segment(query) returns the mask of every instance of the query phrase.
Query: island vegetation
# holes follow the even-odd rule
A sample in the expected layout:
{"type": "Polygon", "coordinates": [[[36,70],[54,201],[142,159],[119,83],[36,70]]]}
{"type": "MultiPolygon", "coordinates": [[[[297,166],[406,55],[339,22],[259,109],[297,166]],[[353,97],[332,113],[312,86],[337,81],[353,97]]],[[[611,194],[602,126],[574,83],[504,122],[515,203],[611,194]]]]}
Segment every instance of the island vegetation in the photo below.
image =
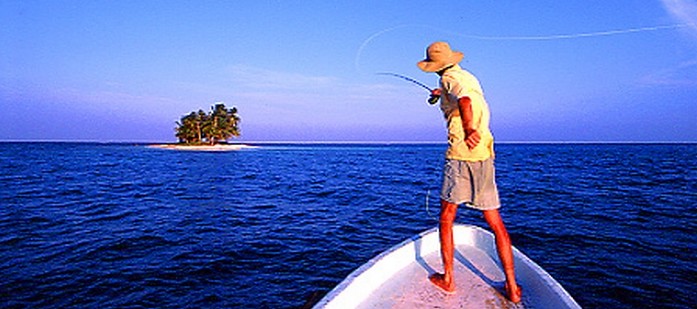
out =
{"type": "Polygon", "coordinates": [[[236,107],[227,108],[224,103],[220,102],[214,104],[208,114],[202,110],[194,111],[182,117],[181,120],[176,122],[177,126],[175,129],[176,135],[180,144],[189,145],[216,145],[223,142],[227,142],[231,138],[240,136],[240,130],[239,125],[241,120],[236,107]]]}

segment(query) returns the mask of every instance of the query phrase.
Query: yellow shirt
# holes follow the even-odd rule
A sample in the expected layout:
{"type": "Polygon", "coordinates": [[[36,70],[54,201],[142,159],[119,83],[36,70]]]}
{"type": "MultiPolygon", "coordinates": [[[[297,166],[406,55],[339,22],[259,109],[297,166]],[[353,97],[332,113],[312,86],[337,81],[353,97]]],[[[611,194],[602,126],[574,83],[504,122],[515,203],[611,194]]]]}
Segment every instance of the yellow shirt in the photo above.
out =
{"type": "Polygon", "coordinates": [[[462,69],[458,64],[449,69],[441,76],[440,83],[442,91],[440,107],[447,122],[448,132],[448,142],[449,146],[445,158],[466,161],[482,161],[494,156],[493,143],[493,136],[489,128],[490,116],[488,105],[485,100],[480,84],[476,77],[469,72],[462,69]],[[473,115],[473,126],[479,134],[481,139],[478,145],[474,148],[470,150],[467,146],[464,141],[465,134],[462,125],[462,121],[458,106],[458,100],[463,97],[470,97],[473,115]]]}

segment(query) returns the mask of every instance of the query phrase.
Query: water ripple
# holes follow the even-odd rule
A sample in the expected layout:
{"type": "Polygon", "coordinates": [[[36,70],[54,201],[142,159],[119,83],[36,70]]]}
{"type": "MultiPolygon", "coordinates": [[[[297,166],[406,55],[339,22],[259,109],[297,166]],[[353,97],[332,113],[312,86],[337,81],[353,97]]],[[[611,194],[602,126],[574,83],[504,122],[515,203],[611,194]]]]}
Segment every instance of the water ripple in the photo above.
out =
{"type": "MultiPolygon", "coordinates": [[[[362,263],[397,243],[436,224],[443,145],[266,146],[255,150],[225,153],[197,153],[164,151],[128,145],[38,143],[34,144],[1,143],[0,182],[0,288],[4,292],[1,307],[63,308],[68,307],[194,307],[198,308],[243,307],[299,307],[311,296],[324,294],[362,263]],[[424,204],[428,193],[431,206],[428,213],[424,204]]],[[[692,252],[697,252],[693,236],[697,228],[697,212],[685,210],[697,202],[697,145],[497,145],[497,172],[503,214],[515,245],[557,278],[585,308],[621,308],[663,306],[666,294],[677,307],[689,307],[695,267],[692,252]]],[[[484,225],[480,213],[463,210],[458,213],[458,221],[484,225]]]]}

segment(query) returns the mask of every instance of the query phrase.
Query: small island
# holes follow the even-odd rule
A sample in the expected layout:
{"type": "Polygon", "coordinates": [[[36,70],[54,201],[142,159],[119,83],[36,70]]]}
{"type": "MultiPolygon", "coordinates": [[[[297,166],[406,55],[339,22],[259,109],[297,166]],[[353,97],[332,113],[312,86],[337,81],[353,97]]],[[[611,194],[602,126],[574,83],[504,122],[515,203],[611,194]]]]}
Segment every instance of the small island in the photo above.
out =
{"type": "Polygon", "coordinates": [[[174,144],[167,144],[149,145],[152,147],[166,149],[203,151],[222,151],[237,150],[252,147],[244,144],[227,144],[228,139],[241,136],[239,125],[241,121],[236,107],[227,108],[223,102],[218,102],[213,105],[208,113],[200,109],[183,116],[180,120],[176,122],[175,135],[178,139],[178,143],[174,144]]]}

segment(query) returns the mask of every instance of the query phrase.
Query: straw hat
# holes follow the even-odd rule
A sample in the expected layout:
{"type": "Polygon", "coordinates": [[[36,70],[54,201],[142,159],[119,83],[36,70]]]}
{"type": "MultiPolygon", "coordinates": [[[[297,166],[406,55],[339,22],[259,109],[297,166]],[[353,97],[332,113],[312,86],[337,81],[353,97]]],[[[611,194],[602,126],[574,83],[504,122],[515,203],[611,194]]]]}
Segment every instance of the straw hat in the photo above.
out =
{"type": "Polygon", "coordinates": [[[456,64],[463,60],[464,55],[462,52],[456,51],[452,51],[448,43],[444,42],[437,42],[430,44],[426,51],[426,58],[416,64],[422,70],[426,72],[437,72],[451,65],[456,64]]]}

